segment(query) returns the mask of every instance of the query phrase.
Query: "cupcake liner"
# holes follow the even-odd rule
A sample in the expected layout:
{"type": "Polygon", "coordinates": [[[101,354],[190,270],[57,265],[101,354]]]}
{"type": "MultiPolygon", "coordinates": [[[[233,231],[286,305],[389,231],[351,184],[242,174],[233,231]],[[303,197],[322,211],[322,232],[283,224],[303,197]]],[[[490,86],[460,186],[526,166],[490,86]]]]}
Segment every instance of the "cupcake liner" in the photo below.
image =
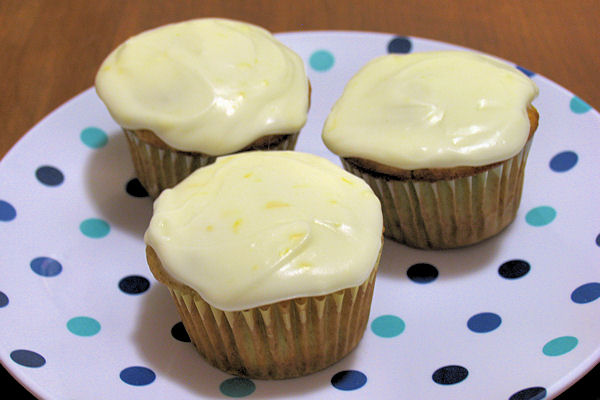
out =
{"type": "Polygon", "coordinates": [[[284,379],[306,375],[323,369],[338,361],[356,347],[363,335],[368,322],[377,268],[376,266],[370,276],[362,285],[338,291],[328,295],[293,299],[241,311],[223,311],[212,306],[203,300],[196,292],[185,286],[167,284],[189,336],[198,351],[210,364],[230,374],[258,379],[284,379]]]}
{"type": "Polygon", "coordinates": [[[470,245],[490,237],[500,232],[514,220],[520,203],[526,163],[531,141],[530,139],[519,154],[484,171],[470,176],[453,179],[432,181],[395,179],[391,176],[373,173],[357,166],[342,158],[342,163],[345,169],[362,178],[369,184],[381,201],[386,236],[415,248],[432,249],[452,248],[470,245]]]}
{"type": "MultiPolygon", "coordinates": [[[[142,140],[136,135],[135,131],[124,129],[124,133],[127,139],[136,174],[140,182],[152,198],[156,198],[163,190],[174,186],[198,168],[211,164],[216,161],[217,157],[201,153],[185,152],[163,147],[159,147],[142,140]]],[[[298,133],[293,134],[281,135],[281,139],[251,146],[244,150],[293,150],[298,137],[298,133]]]]}

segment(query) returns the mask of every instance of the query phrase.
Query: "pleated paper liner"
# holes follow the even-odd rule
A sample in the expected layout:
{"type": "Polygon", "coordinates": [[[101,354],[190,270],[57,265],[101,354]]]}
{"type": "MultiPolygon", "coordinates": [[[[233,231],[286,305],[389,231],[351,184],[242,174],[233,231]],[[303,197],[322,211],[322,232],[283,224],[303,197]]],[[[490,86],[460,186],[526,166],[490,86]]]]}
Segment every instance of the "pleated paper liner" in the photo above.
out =
{"type": "Polygon", "coordinates": [[[408,179],[399,179],[389,175],[379,174],[356,165],[347,159],[341,158],[345,169],[363,179],[369,184],[381,201],[384,219],[385,235],[399,242],[415,248],[432,249],[445,249],[465,246],[479,242],[500,232],[514,220],[520,203],[527,157],[532,142],[531,137],[522,150],[514,157],[473,175],[453,179],[432,181],[408,179]]]}
{"type": "Polygon", "coordinates": [[[377,269],[377,264],[367,280],[359,286],[337,291],[327,295],[294,299],[240,311],[223,311],[208,304],[191,288],[173,281],[165,274],[154,251],[149,246],[147,252],[150,267],[156,278],[168,286],[188,334],[199,353],[212,365],[230,374],[257,379],[282,379],[302,376],[319,371],[337,362],[357,346],[365,331],[368,322],[377,269]]]}
{"type": "MultiPolygon", "coordinates": [[[[155,137],[148,135],[154,135],[146,131],[135,131],[123,129],[127,139],[136,174],[140,182],[152,198],[156,198],[163,190],[174,186],[198,168],[214,163],[217,157],[201,153],[179,151],[168,146],[155,137]]],[[[241,151],[259,150],[294,150],[299,133],[271,135],[261,138],[241,151]]]]}

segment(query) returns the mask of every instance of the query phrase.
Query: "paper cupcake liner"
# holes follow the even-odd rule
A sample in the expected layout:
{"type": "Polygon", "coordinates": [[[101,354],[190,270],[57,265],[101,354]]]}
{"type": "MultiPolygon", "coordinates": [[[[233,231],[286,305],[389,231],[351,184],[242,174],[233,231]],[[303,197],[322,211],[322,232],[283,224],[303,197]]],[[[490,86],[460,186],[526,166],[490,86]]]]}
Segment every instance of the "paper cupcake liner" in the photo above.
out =
{"type": "Polygon", "coordinates": [[[223,311],[208,304],[194,290],[182,290],[176,286],[168,286],[189,336],[199,353],[212,365],[230,374],[258,379],[284,379],[306,375],[323,369],[338,361],[356,347],[363,335],[368,322],[377,268],[375,267],[369,278],[360,286],[341,290],[329,295],[299,298],[241,311],[223,311]]]}
{"type": "Polygon", "coordinates": [[[448,180],[428,181],[395,179],[391,176],[374,174],[353,164],[342,158],[342,163],[345,169],[362,178],[369,184],[381,201],[384,219],[385,235],[399,242],[416,248],[433,249],[455,248],[476,243],[499,233],[514,220],[520,203],[526,162],[531,143],[530,139],[519,154],[483,172],[470,176],[448,180]]]}
{"type": "MultiPolygon", "coordinates": [[[[163,190],[174,186],[198,168],[214,163],[217,157],[201,153],[184,152],[157,146],[141,140],[132,130],[124,129],[137,177],[148,193],[152,198],[156,198],[163,190]]],[[[294,150],[299,133],[294,134],[282,135],[282,140],[259,146],[251,146],[246,150],[294,150]]]]}

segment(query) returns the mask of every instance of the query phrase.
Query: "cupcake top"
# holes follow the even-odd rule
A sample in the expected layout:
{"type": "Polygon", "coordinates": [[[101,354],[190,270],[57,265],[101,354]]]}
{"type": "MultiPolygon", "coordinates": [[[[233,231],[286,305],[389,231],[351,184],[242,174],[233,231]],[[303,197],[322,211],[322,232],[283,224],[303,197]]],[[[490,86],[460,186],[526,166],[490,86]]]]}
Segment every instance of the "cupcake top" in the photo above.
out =
{"type": "Polygon", "coordinates": [[[365,182],[325,159],[311,154],[283,151],[255,151],[220,157],[215,163],[197,170],[174,188],[163,191],[154,204],[154,212],[145,236],[145,241],[157,254],[165,271],[173,278],[197,291],[204,300],[215,307],[226,311],[242,310],[293,298],[322,295],[362,284],[369,276],[377,262],[381,247],[383,223],[380,202],[365,182]]]}
{"type": "Polygon", "coordinates": [[[226,19],[206,18],[171,24],[144,32],[129,39],[118,47],[105,59],[96,76],[96,91],[117,123],[126,129],[149,129],[171,147],[183,151],[200,152],[211,155],[221,155],[240,150],[262,136],[295,133],[306,123],[309,91],[303,60],[264,29],[254,25],[226,19]]]}
{"type": "Polygon", "coordinates": [[[466,51],[443,51],[437,52],[414,53],[407,55],[387,55],[374,59],[361,69],[349,82],[325,122],[322,137],[327,147],[339,156],[367,159],[389,166],[409,170],[425,168],[449,168],[461,166],[481,166],[509,159],[520,151],[528,139],[530,128],[527,108],[539,92],[535,83],[517,69],[488,56],[466,51]]]}

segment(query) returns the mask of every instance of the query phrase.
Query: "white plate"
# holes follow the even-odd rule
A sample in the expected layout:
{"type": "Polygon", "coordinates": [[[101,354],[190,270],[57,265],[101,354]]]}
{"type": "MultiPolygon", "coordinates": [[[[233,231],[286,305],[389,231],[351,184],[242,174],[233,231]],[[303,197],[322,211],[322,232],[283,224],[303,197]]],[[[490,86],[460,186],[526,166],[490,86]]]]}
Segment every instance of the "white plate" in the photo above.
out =
{"type": "MultiPolygon", "coordinates": [[[[308,377],[281,381],[235,379],[207,365],[189,343],[174,339],[170,329],[180,321],[166,288],[155,282],[146,266],[142,236],[151,213],[151,199],[129,195],[125,187],[134,175],[125,140],[92,89],[85,91],[46,117],[19,141],[0,164],[0,327],[0,361],[25,386],[40,398],[166,399],[231,397],[316,399],[363,398],[527,399],[556,396],[600,361],[600,313],[598,261],[600,250],[599,122],[600,115],[568,91],[536,74],[531,78],[540,86],[540,96],[534,103],[541,116],[528,164],[522,203],[516,221],[499,236],[469,248],[450,251],[419,251],[386,240],[368,328],[359,347],[336,365],[308,377]],[[151,284],[147,290],[131,295],[119,288],[124,278],[138,275],[151,284]],[[427,267],[409,267],[429,263],[438,277],[428,281],[427,267]],[[509,273],[528,272],[520,277],[503,277],[505,269],[509,273]],[[419,283],[410,278],[413,272],[424,277],[419,283]]],[[[339,32],[284,33],[277,36],[304,57],[313,88],[310,116],[296,148],[338,161],[321,143],[320,133],[326,114],[350,77],[369,60],[388,51],[422,51],[458,48],[440,42],[382,34],[339,32]]]]}

